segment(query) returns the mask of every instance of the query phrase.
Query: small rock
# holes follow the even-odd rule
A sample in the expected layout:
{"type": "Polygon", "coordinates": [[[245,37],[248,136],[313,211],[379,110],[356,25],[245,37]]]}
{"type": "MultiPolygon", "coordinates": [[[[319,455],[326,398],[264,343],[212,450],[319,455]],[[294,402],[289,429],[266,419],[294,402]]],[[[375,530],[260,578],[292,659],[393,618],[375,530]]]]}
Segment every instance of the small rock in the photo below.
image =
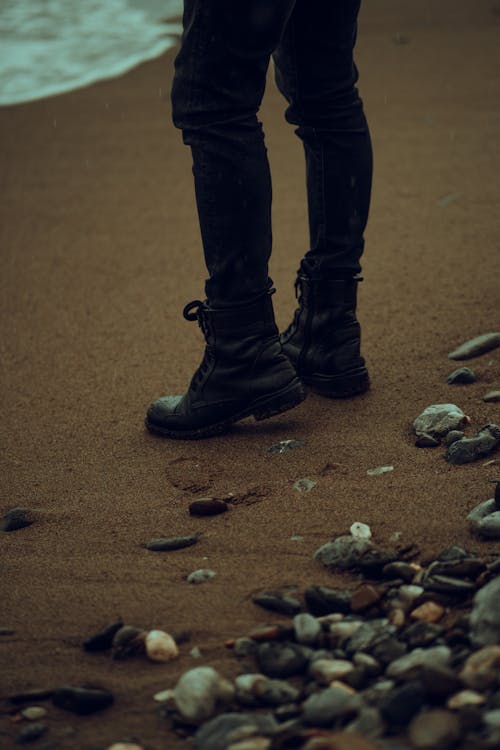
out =
{"type": "MultiPolygon", "coordinates": [[[[362,737],[375,739],[383,735],[385,728],[385,724],[378,709],[370,706],[362,706],[357,717],[345,727],[345,733],[359,733],[362,737]]],[[[347,745],[346,748],[350,750],[353,745],[347,745]]],[[[372,745],[373,748],[377,747],[372,745]]]]}
{"type": "Polygon", "coordinates": [[[486,700],[484,696],[477,692],[472,690],[466,689],[454,694],[455,695],[450,696],[447,702],[447,707],[452,710],[458,710],[466,706],[478,706],[484,704],[486,700]]]}
{"type": "Polygon", "coordinates": [[[495,490],[494,499],[498,510],[500,510],[500,480],[490,480],[491,482],[495,484],[495,490]]]}
{"type": "Polygon", "coordinates": [[[289,642],[266,642],[259,645],[256,653],[256,657],[259,668],[262,673],[269,677],[276,678],[286,678],[304,672],[307,666],[308,661],[301,647],[296,644],[289,642]]]}
{"type": "Polygon", "coordinates": [[[191,657],[197,659],[202,657],[202,653],[201,649],[197,646],[195,646],[189,652],[191,657]]]}
{"type": "Polygon", "coordinates": [[[45,708],[37,706],[31,706],[26,708],[21,711],[21,715],[27,720],[32,721],[40,719],[47,715],[47,711],[45,708]]]}
{"type": "Polygon", "coordinates": [[[307,606],[311,613],[316,616],[322,616],[334,613],[349,613],[352,592],[344,589],[334,589],[323,586],[312,586],[305,590],[304,595],[307,606]]]}
{"type": "Polygon", "coordinates": [[[483,401],[493,403],[500,402],[500,390],[494,390],[487,392],[482,398],[483,401]]]}
{"type": "Polygon", "coordinates": [[[425,408],[423,412],[414,420],[413,427],[416,435],[430,435],[434,437],[442,437],[452,430],[459,429],[467,424],[469,420],[463,411],[456,404],[447,403],[443,404],[434,404],[425,408]]]}
{"type": "Polygon", "coordinates": [[[27,691],[9,696],[9,701],[15,704],[38,701],[43,700],[50,699],[54,692],[52,689],[39,688],[35,688],[27,691]]]}
{"type": "Polygon", "coordinates": [[[0,527],[0,531],[9,532],[21,529],[29,526],[34,523],[34,519],[32,511],[25,508],[17,507],[8,511],[3,518],[0,527]]]}
{"type": "Polygon", "coordinates": [[[253,737],[232,743],[227,746],[226,750],[268,750],[271,746],[271,739],[264,737],[260,736],[253,736],[253,737]]]}
{"type": "Polygon", "coordinates": [[[377,589],[373,586],[369,584],[364,584],[354,592],[351,601],[351,608],[352,612],[362,612],[370,607],[381,599],[384,592],[377,589]]]}
{"type": "Polygon", "coordinates": [[[132,626],[122,626],[115,634],[112,641],[112,658],[117,660],[126,658],[135,655],[145,653],[145,645],[146,631],[132,626]]]}
{"type": "Polygon", "coordinates": [[[80,715],[88,715],[104,709],[113,704],[114,700],[113,694],[109,691],[101,689],[96,689],[71,686],[65,686],[55,691],[52,698],[54,705],[60,708],[74,713],[80,715]]]}
{"type": "Polygon", "coordinates": [[[173,696],[177,709],[183,718],[194,723],[198,723],[212,717],[218,706],[229,703],[233,698],[235,690],[232,684],[211,667],[202,666],[190,670],[182,675],[173,691],[173,696]]]}
{"type": "Polygon", "coordinates": [[[432,601],[427,601],[413,610],[410,615],[411,619],[434,623],[438,622],[444,615],[445,611],[444,607],[439,604],[432,601]]]}
{"type": "Polygon", "coordinates": [[[119,620],[104,627],[94,635],[90,637],[82,644],[85,651],[92,652],[107,650],[112,647],[113,639],[115,635],[124,625],[123,621],[119,620]]]}
{"type": "Polygon", "coordinates": [[[497,447],[500,442],[500,428],[493,424],[488,424],[481,428],[475,436],[468,438],[463,438],[452,443],[448,448],[445,457],[448,462],[457,465],[468,463],[476,460],[490,453],[497,447]]]}
{"type": "Polygon", "coordinates": [[[278,725],[272,714],[262,713],[226,713],[218,716],[200,726],[194,737],[194,750],[225,750],[232,743],[245,740],[251,736],[272,736],[277,732],[278,725]]]}
{"type": "Polygon", "coordinates": [[[394,466],[390,465],[383,465],[385,466],[380,466],[372,469],[368,469],[367,471],[367,475],[370,476],[376,476],[391,472],[394,470],[394,466]]]}
{"type": "Polygon", "coordinates": [[[463,686],[461,681],[456,673],[450,668],[437,665],[426,664],[418,672],[418,680],[425,689],[427,695],[431,698],[436,698],[441,701],[460,690],[463,686]]]}
{"type": "Polygon", "coordinates": [[[329,726],[340,717],[346,717],[355,714],[358,702],[354,693],[345,687],[340,687],[334,686],[312,694],[304,703],[302,717],[304,723],[318,727],[324,727],[329,726]]]}
{"type": "Polygon", "coordinates": [[[353,537],[363,539],[369,539],[373,536],[370,528],[367,524],[360,522],[354,522],[350,528],[350,532],[353,537]]]}
{"type": "Polygon", "coordinates": [[[309,739],[306,744],[302,746],[302,750],[380,750],[380,745],[373,743],[368,739],[356,732],[347,730],[340,732],[333,732],[326,735],[322,735],[309,739]]]}
{"type": "Polygon", "coordinates": [[[477,378],[473,370],[467,367],[463,367],[455,370],[448,375],[446,381],[449,384],[469,384],[475,382],[477,378]]]}
{"type": "Polygon", "coordinates": [[[475,591],[476,587],[474,583],[449,576],[431,574],[425,581],[424,584],[426,590],[451,595],[457,597],[465,597],[471,594],[475,591]]]}
{"type": "Polygon", "coordinates": [[[145,548],[151,551],[172,551],[191,546],[198,542],[200,536],[196,535],[195,535],[181,537],[163,538],[154,539],[149,541],[144,544],[145,548]]]}
{"type": "Polygon", "coordinates": [[[165,689],[154,694],[153,699],[158,702],[164,702],[169,700],[173,698],[173,690],[171,689],[165,689]]]}
{"type": "Polygon", "coordinates": [[[360,570],[366,573],[376,574],[381,572],[382,567],[396,558],[395,553],[384,550],[376,546],[367,539],[361,539],[350,536],[342,536],[321,546],[314,554],[314,558],[328,568],[340,570],[360,570]]]}
{"type": "Polygon", "coordinates": [[[438,447],[440,444],[440,440],[432,435],[426,434],[422,434],[417,437],[415,443],[416,447],[423,448],[429,448],[438,447]]]}
{"type": "Polygon", "coordinates": [[[237,657],[243,657],[252,656],[256,653],[257,645],[256,641],[254,639],[246,637],[241,637],[236,639],[234,643],[234,652],[237,657]]]}
{"type": "Polygon", "coordinates": [[[480,335],[465,342],[448,354],[448,359],[459,360],[472,358],[480,355],[500,346],[500,333],[495,332],[480,335]]]}
{"type": "Polygon", "coordinates": [[[389,665],[386,673],[388,677],[403,680],[410,679],[417,675],[420,668],[429,665],[438,665],[446,667],[449,665],[451,658],[451,649],[446,646],[435,646],[427,648],[417,648],[395,660],[389,665]]]}
{"type": "Polygon", "coordinates": [[[161,663],[165,663],[174,659],[179,655],[179,651],[176,642],[170,634],[160,630],[152,630],[147,633],[145,640],[145,648],[147,657],[152,661],[161,663]]]}
{"type": "Polygon", "coordinates": [[[422,686],[419,682],[409,682],[395,688],[387,693],[381,703],[380,710],[382,717],[387,721],[394,725],[401,726],[406,725],[415,714],[421,709],[425,702],[426,698],[426,693],[422,686]]]}
{"type": "Polygon", "coordinates": [[[269,449],[268,452],[272,454],[281,454],[300,447],[305,444],[305,440],[296,440],[290,439],[288,440],[284,440],[272,445],[269,449]]]}
{"type": "Polygon", "coordinates": [[[410,563],[395,561],[384,566],[382,572],[383,578],[400,578],[409,583],[413,580],[417,572],[421,569],[420,566],[410,563]]]}
{"type": "MultiPolygon", "coordinates": [[[[350,642],[357,630],[361,630],[364,624],[360,621],[351,620],[351,621],[331,623],[329,629],[329,642],[332,647],[343,646],[346,641],[350,642]]],[[[375,631],[370,627],[370,633],[372,637],[376,636],[375,631]]]]}
{"type": "Polygon", "coordinates": [[[122,741],[124,742],[117,742],[108,747],[107,750],[145,750],[142,746],[134,742],[122,741]]]}
{"type": "Polygon", "coordinates": [[[206,582],[214,578],[216,575],[215,571],[208,569],[197,569],[189,574],[186,579],[188,583],[194,584],[198,584],[206,582]]]}
{"type": "Polygon", "coordinates": [[[452,430],[448,432],[444,438],[444,442],[446,446],[448,446],[457,441],[465,437],[465,433],[460,430],[452,430]]]}
{"type": "Polygon", "coordinates": [[[354,670],[354,665],[350,661],[339,659],[317,659],[311,663],[309,672],[316,682],[322,685],[328,685],[335,680],[340,680],[354,670]]]}
{"type": "Polygon", "coordinates": [[[485,647],[474,653],[467,659],[460,673],[460,677],[465,685],[470,688],[482,690],[493,686],[497,681],[500,668],[500,645],[491,645],[485,647]]]}
{"type": "Polygon", "coordinates": [[[294,616],[293,623],[295,639],[299,644],[311,645],[317,642],[318,638],[322,631],[320,622],[312,615],[308,613],[301,613],[294,616]]]}
{"type": "Polygon", "coordinates": [[[480,520],[477,526],[477,532],[483,537],[491,539],[500,539],[500,511],[497,510],[480,520]]]}
{"type": "Polygon", "coordinates": [[[271,611],[277,612],[284,615],[292,616],[300,612],[301,608],[301,604],[299,600],[289,594],[283,593],[273,593],[269,592],[256,595],[252,597],[252,601],[259,606],[271,611]]]}
{"type": "Polygon", "coordinates": [[[381,663],[386,666],[405,655],[407,648],[406,644],[388,634],[383,634],[371,647],[371,654],[381,663]]]}
{"type": "Polygon", "coordinates": [[[470,617],[471,641],[477,646],[482,646],[500,644],[500,577],[496,577],[479,590],[474,598],[474,605],[470,617]]]}
{"type": "Polygon", "coordinates": [[[293,483],[293,488],[302,493],[306,493],[309,492],[316,486],[317,482],[308,478],[302,478],[293,483]]]}
{"type": "Polygon", "coordinates": [[[217,498],[210,497],[204,498],[191,502],[189,506],[189,514],[196,516],[211,516],[220,514],[228,510],[228,504],[222,500],[217,498]]]}
{"type": "Polygon", "coordinates": [[[422,712],[412,719],[409,728],[409,737],[412,744],[417,750],[447,750],[453,746],[459,739],[461,735],[461,723],[456,715],[443,709],[434,709],[422,712]]]}
{"type": "Polygon", "coordinates": [[[41,722],[38,722],[25,727],[20,731],[15,740],[17,744],[26,744],[34,741],[38,739],[46,733],[48,729],[47,725],[41,722]]]}

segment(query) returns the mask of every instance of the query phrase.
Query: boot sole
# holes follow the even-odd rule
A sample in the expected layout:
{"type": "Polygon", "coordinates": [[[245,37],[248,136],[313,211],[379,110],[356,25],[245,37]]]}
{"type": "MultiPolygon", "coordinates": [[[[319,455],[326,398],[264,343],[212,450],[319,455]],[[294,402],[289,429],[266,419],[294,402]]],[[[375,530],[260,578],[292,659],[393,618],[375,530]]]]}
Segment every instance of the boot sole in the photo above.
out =
{"type": "Polygon", "coordinates": [[[365,367],[359,369],[343,373],[336,376],[324,376],[319,374],[303,376],[299,374],[303,383],[311,390],[319,395],[331,398],[350,398],[368,391],[370,387],[370,381],[368,372],[365,367]]]}
{"type": "Polygon", "coordinates": [[[152,433],[172,439],[196,440],[221,434],[227,430],[235,423],[249,417],[253,416],[256,421],[261,421],[272,417],[293,408],[301,403],[306,397],[306,392],[301,381],[297,378],[279,391],[256,400],[244,410],[220,422],[192,430],[174,430],[162,427],[151,422],[146,418],[145,423],[148,430],[152,433]]]}

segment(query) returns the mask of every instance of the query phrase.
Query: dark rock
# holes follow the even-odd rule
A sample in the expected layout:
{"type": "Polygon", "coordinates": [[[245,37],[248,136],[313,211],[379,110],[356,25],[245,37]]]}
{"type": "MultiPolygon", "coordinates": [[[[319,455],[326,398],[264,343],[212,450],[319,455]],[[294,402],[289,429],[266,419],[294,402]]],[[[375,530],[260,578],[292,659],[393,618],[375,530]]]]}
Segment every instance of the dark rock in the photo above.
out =
{"type": "Polygon", "coordinates": [[[372,646],[380,639],[391,635],[394,630],[388,623],[386,619],[374,620],[367,622],[363,622],[350,637],[344,645],[344,649],[347,655],[351,656],[358,652],[368,652],[372,646]]]}
{"type": "Polygon", "coordinates": [[[302,720],[306,724],[318,727],[326,727],[332,725],[338,718],[350,716],[356,714],[359,704],[359,700],[347,689],[335,686],[314,693],[304,701],[303,706],[302,720]]]}
{"type": "Polygon", "coordinates": [[[457,465],[469,463],[489,454],[497,447],[500,442],[500,428],[494,424],[488,424],[481,428],[475,436],[468,438],[463,438],[451,444],[448,448],[445,457],[448,462],[457,465]]]}
{"type": "Polygon", "coordinates": [[[235,736],[237,732],[241,730],[241,738],[257,734],[267,736],[274,735],[279,726],[272,714],[258,713],[224,713],[204,723],[197,731],[194,737],[194,750],[224,750],[231,742],[231,735],[235,736]]]}
{"type": "Polygon", "coordinates": [[[457,578],[453,578],[449,576],[439,575],[434,575],[434,574],[424,581],[424,588],[428,591],[435,591],[444,594],[448,594],[458,598],[467,596],[475,592],[476,587],[473,583],[457,578]]]}
{"type": "Polygon", "coordinates": [[[418,436],[415,441],[415,446],[421,448],[429,448],[438,447],[440,444],[440,440],[433,436],[425,433],[418,436]]]}
{"type": "Polygon", "coordinates": [[[191,502],[189,506],[189,514],[196,516],[211,516],[220,514],[227,511],[228,507],[227,503],[220,499],[216,498],[204,498],[191,502]]]}
{"type": "Polygon", "coordinates": [[[440,554],[437,559],[439,561],[445,562],[461,560],[469,557],[468,552],[464,549],[456,545],[443,550],[440,554]]]}
{"type": "Polygon", "coordinates": [[[7,627],[0,627],[0,636],[7,636],[14,635],[16,631],[14,629],[7,627]]]}
{"type": "Polygon", "coordinates": [[[349,613],[352,592],[344,589],[334,589],[323,586],[313,586],[306,589],[304,594],[307,607],[310,612],[316,616],[322,616],[334,613],[349,613]]]}
{"type": "Polygon", "coordinates": [[[385,592],[384,590],[380,590],[369,584],[362,584],[354,593],[351,600],[351,609],[353,613],[362,612],[374,605],[381,599],[385,592]]]}
{"type": "Polygon", "coordinates": [[[391,637],[390,634],[382,637],[371,647],[370,651],[371,655],[379,662],[383,665],[386,666],[395,660],[403,656],[407,651],[407,647],[405,643],[400,641],[395,637],[391,637]]]}
{"type": "Polygon", "coordinates": [[[55,706],[79,715],[88,715],[104,709],[113,704],[114,700],[113,694],[107,690],[72,686],[63,686],[54,692],[52,699],[55,706]]]}
{"type": "Polygon", "coordinates": [[[408,583],[412,581],[416,574],[415,567],[409,563],[399,561],[395,561],[385,565],[382,571],[383,578],[394,579],[392,578],[398,579],[399,578],[408,583]]]}
{"type": "Polygon", "coordinates": [[[84,651],[92,652],[101,651],[110,649],[112,645],[113,639],[118,630],[123,627],[124,623],[120,620],[104,627],[94,635],[85,640],[83,644],[84,651]]]}
{"type": "Polygon", "coordinates": [[[294,618],[293,624],[294,630],[295,641],[300,644],[311,645],[317,644],[320,639],[322,632],[322,626],[318,619],[307,612],[298,614],[294,618]]]}
{"type": "Polygon", "coordinates": [[[472,358],[480,355],[500,346],[500,333],[496,332],[483,334],[466,341],[447,355],[449,359],[458,360],[462,360],[472,358]]]}
{"type": "Polygon", "coordinates": [[[443,699],[459,691],[462,687],[462,682],[452,669],[436,665],[428,664],[421,668],[418,674],[419,681],[429,696],[439,699],[443,699]]]}
{"type": "Polygon", "coordinates": [[[191,546],[198,542],[200,536],[196,534],[194,535],[181,537],[163,538],[154,539],[149,541],[144,544],[145,548],[151,551],[172,551],[191,546]]]}
{"type": "Polygon", "coordinates": [[[0,527],[0,531],[9,532],[21,529],[29,526],[34,523],[34,519],[32,511],[25,508],[17,507],[8,511],[3,518],[0,527]]]}
{"type": "Polygon", "coordinates": [[[415,714],[421,709],[425,702],[426,698],[426,692],[420,682],[412,681],[396,687],[386,694],[380,706],[380,711],[383,718],[392,724],[399,726],[406,725],[415,714]]]}
{"type": "Polygon", "coordinates": [[[53,690],[44,688],[35,688],[37,689],[32,689],[16,694],[9,696],[9,701],[14,704],[20,704],[28,702],[33,703],[40,701],[46,700],[51,698],[54,692],[53,690]]]}
{"type": "Polygon", "coordinates": [[[456,579],[469,578],[476,579],[486,569],[486,565],[484,561],[477,558],[470,557],[454,561],[436,561],[428,568],[427,573],[430,576],[438,575],[447,576],[456,579]]]}
{"type": "Polygon", "coordinates": [[[41,722],[36,722],[25,727],[20,731],[16,738],[16,744],[25,744],[29,743],[38,739],[46,733],[48,729],[47,725],[41,722]]]}
{"type": "Polygon", "coordinates": [[[434,623],[423,621],[419,621],[410,625],[402,632],[400,637],[406,641],[410,649],[429,646],[436,641],[437,638],[441,636],[444,631],[443,627],[434,623]]]}
{"type": "Polygon", "coordinates": [[[448,446],[457,441],[465,437],[465,433],[460,430],[451,430],[444,438],[444,445],[448,446]]]}
{"type": "Polygon", "coordinates": [[[469,384],[475,382],[477,378],[473,370],[467,367],[463,367],[455,370],[448,375],[446,381],[449,384],[469,384]]]}
{"type": "Polygon", "coordinates": [[[491,480],[490,479],[491,483],[495,484],[495,488],[494,499],[498,510],[500,510],[500,480],[491,480]]]}
{"type": "Polygon", "coordinates": [[[286,678],[304,672],[308,664],[308,660],[304,653],[302,647],[290,642],[267,642],[259,645],[256,654],[256,658],[261,672],[268,677],[279,678],[286,678]]]}
{"type": "Polygon", "coordinates": [[[252,601],[265,609],[285,615],[289,616],[293,616],[301,611],[301,604],[299,600],[289,594],[281,593],[273,593],[269,592],[256,595],[252,597],[252,601]]]}
{"type": "Polygon", "coordinates": [[[144,653],[145,649],[145,641],[146,631],[132,626],[124,626],[115,632],[112,642],[112,658],[117,660],[126,658],[140,653],[144,653]]]}

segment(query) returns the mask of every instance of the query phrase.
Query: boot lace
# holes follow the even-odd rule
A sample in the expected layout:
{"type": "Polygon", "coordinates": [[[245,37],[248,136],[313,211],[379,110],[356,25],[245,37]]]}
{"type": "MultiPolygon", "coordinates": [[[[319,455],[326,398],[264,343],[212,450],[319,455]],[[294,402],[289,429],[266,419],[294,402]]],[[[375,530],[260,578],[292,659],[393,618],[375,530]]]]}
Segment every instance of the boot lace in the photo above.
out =
{"type": "Polygon", "coordinates": [[[211,367],[215,357],[215,348],[208,340],[210,333],[209,323],[205,304],[199,300],[194,300],[185,306],[183,312],[183,317],[190,322],[196,319],[206,341],[206,345],[203,359],[193,376],[191,383],[191,389],[197,390],[211,367]]]}
{"type": "Polygon", "coordinates": [[[284,341],[288,341],[295,333],[298,327],[298,322],[300,314],[300,307],[302,295],[302,290],[301,281],[299,277],[297,277],[294,284],[295,294],[298,304],[298,306],[294,313],[294,317],[289,325],[281,335],[281,339],[284,341]]]}

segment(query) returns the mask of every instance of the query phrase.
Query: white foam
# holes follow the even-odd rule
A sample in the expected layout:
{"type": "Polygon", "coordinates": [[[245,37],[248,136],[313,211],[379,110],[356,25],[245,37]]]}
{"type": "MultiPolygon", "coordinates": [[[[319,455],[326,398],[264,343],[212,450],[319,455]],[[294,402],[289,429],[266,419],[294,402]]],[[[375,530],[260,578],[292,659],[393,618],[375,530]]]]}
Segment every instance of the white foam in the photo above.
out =
{"type": "Polygon", "coordinates": [[[164,22],[165,18],[177,18],[181,12],[182,0],[142,0],[1,0],[0,5],[0,106],[31,101],[75,89],[97,81],[122,74],[141,62],[158,56],[177,42],[181,30],[180,23],[164,22]]]}

